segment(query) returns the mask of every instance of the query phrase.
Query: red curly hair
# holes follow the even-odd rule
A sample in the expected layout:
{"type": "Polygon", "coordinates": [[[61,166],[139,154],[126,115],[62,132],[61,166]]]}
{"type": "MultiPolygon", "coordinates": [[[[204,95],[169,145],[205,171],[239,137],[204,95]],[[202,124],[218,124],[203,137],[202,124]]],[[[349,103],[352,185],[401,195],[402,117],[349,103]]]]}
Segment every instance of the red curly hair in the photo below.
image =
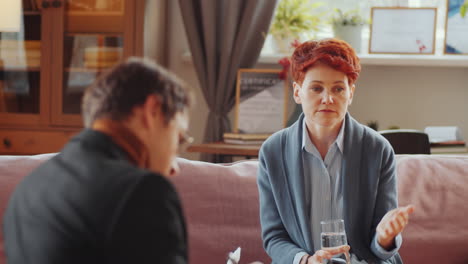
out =
{"type": "Polygon", "coordinates": [[[348,78],[349,85],[354,84],[358,77],[361,70],[360,62],[353,48],[347,42],[337,39],[332,38],[328,39],[307,41],[298,46],[295,50],[291,58],[291,70],[294,81],[302,85],[305,75],[309,68],[313,66],[315,63],[320,62],[346,74],[348,78]]]}

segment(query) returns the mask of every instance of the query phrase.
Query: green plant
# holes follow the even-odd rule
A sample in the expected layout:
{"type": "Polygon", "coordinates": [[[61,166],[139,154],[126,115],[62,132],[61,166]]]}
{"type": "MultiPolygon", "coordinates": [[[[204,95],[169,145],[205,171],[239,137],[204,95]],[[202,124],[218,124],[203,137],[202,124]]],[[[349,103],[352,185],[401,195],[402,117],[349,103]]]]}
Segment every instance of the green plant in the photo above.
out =
{"type": "Polygon", "coordinates": [[[466,15],[468,8],[468,0],[464,0],[466,1],[461,5],[460,10],[460,14],[462,18],[463,16],[463,19],[466,15]]]}
{"type": "Polygon", "coordinates": [[[322,16],[325,14],[316,12],[319,7],[324,4],[320,2],[313,3],[309,0],[281,0],[276,8],[274,18],[271,26],[269,32],[272,36],[279,38],[285,38],[292,37],[296,39],[300,38],[301,33],[312,32],[318,31],[322,22],[322,16]]]}
{"type": "Polygon", "coordinates": [[[344,12],[340,9],[335,7],[334,12],[335,10],[334,14],[331,19],[331,24],[334,26],[345,26],[349,25],[354,26],[368,24],[369,22],[361,16],[359,10],[355,9],[344,12]]]}
{"type": "Polygon", "coordinates": [[[371,128],[376,131],[378,131],[378,126],[379,128],[378,121],[376,121],[372,120],[374,121],[369,121],[367,124],[367,126],[371,128]]]}

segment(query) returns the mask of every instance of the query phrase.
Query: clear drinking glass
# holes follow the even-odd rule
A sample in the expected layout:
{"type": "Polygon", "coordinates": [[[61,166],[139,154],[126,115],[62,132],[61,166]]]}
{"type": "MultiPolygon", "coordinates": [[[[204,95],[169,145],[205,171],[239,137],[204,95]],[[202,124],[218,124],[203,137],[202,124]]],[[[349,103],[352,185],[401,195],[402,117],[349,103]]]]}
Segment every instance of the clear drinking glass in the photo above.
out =
{"type": "MultiPolygon", "coordinates": [[[[345,231],[344,222],[342,219],[335,219],[331,220],[321,221],[321,245],[322,249],[332,248],[347,245],[347,240],[345,231]]],[[[325,263],[333,263],[350,264],[350,260],[349,253],[343,254],[335,255],[329,260],[325,263]]]]}

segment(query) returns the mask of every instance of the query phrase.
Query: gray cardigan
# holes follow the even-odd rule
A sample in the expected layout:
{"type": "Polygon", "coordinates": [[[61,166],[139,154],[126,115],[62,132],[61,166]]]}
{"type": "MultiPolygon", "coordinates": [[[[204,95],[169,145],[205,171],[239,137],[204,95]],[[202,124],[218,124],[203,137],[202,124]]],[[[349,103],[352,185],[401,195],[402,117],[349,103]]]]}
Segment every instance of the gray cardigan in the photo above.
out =
{"type": "MultiPolygon", "coordinates": [[[[296,253],[303,251],[313,254],[313,243],[309,216],[310,211],[307,207],[304,187],[303,168],[303,161],[301,157],[302,127],[303,113],[293,125],[274,134],[262,145],[259,156],[258,183],[260,203],[260,217],[264,247],[274,263],[288,264],[292,263],[296,253]]],[[[375,233],[376,227],[385,213],[397,207],[397,189],[394,153],[390,144],[376,132],[360,124],[347,114],[345,118],[344,151],[341,174],[343,185],[343,204],[345,227],[351,252],[370,263],[403,263],[397,252],[393,257],[385,261],[378,259],[372,252],[370,246],[375,233]]]]}

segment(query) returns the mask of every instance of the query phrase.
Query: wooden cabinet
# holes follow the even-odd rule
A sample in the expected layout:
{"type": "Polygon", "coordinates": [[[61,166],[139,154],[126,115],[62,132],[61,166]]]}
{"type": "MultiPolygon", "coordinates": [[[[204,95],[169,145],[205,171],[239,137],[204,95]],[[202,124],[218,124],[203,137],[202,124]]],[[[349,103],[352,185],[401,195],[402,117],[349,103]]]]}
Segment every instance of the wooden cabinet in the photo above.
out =
{"type": "Polygon", "coordinates": [[[145,0],[22,0],[24,8],[21,31],[17,33],[0,33],[0,154],[33,154],[59,151],[67,140],[82,129],[82,119],[80,114],[81,100],[84,90],[103,72],[122,59],[134,55],[141,56],[143,52],[143,24],[145,0]]]}

